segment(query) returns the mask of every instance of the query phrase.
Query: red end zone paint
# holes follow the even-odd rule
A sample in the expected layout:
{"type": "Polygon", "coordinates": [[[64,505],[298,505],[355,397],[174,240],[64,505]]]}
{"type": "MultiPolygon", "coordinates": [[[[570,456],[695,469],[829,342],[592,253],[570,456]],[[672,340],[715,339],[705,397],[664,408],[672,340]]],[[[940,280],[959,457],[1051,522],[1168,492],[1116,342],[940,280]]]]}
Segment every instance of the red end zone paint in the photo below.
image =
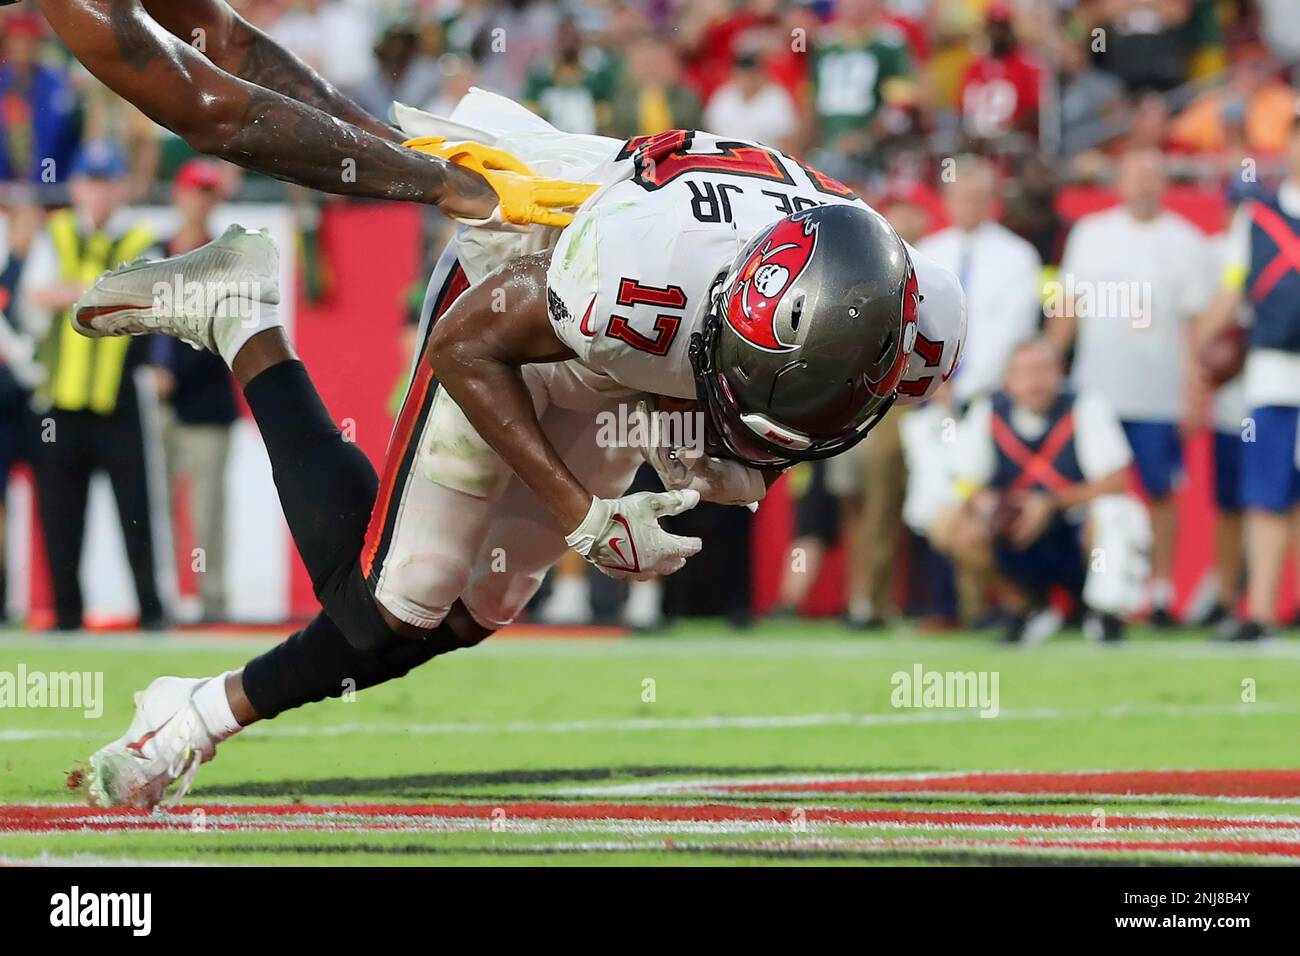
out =
{"type": "Polygon", "coordinates": [[[1168,795],[1218,797],[1300,798],[1300,770],[1162,770],[1158,771],[1107,771],[1052,773],[977,773],[908,777],[864,777],[859,779],[814,781],[770,781],[748,784],[701,785],[696,789],[737,793],[894,793],[949,792],[1002,794],[1101,794],[1168,795]]]}
{"type": "Polygon", "coordinates": [[[864,776],[838,780],[759,779],[674,782],[679,799],[719,791],[746,798],[742,804],[721,798],[705,803],[618,802],[589,791],[599,802],[552,801],[439,803],[422,805],[383,803],[190,805],[174,811],[156,813],[66,805],[0,805],[0,837],[6,834],[185,832],[192,829],[196,811],[202,811],[205,829],[215,833],[311,833],[323,841],[341,833],[415,833],[428,840],[448,831],[487,830],[489,821],[501,820],[525,833],[551,832],[553,842],[530,844],[538,852],[600,853],[615,844],[574,842],[577,833],[631,831],[646,842],[617,843],[617,849],[705,852],[760,850],[790,855],[810,851],[858,852],[873,856],[918,852],[941,855],[973,850],[1068,862],[1122,861],[1139,855],[1220,857],[1227,862],[1300,861],[1300,815],[1109,813],[1101,830],[1091,813],[984,809],[879,808],[799,805],[791,794],[816,800],[818,794],[943,792],[992,795],[1075,794],[1159,795],[1257,799],[1293,797],[1300,794],[1300,771],[1257,770],[1231,771],[1166,770],[1057,773],[953,773],[934,775],[864,776]],[[807,839],[772,841],[770,835],[786,831],[796,820],[819,829],[807,839]],[[730,839],[743,832],[766,832],[768,837],[755,843],[730,839]],[[699,842],[697,835],[727,833],[727,840],[699,842]]]}
{"type": "MultiPolygon", "coordinates": [[[[913,849],[924,851],[969,849],[1000,852],[1031,850],[1060,851],[1077,851],[1081,855],[1101,852],[1124,853],[1158,853],[1166,855],[1199,854],[1300,858],[1300,844],[1280,841],[1206,840],[1041,840],[1013,839],[1003,840],[904,837],[896,839],[824,839],[765,841],[730,844],[737,847],[794,853],[804,850],[850,850],[895,851],[913,849]]],[[[670,840],[664,849],[673,849],[670,840]]]]}

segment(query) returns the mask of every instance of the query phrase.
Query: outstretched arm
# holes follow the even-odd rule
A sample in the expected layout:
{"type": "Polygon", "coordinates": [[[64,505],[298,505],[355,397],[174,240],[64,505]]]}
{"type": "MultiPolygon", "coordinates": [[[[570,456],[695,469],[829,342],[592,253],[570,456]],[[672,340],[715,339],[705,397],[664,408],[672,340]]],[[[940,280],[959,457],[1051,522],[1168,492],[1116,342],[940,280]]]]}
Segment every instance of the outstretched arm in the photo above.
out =
{"type": "Polygon", "coordinates": [[[522,365],[560,361],[574,357],[551,329],[546,307],[546,275],[549,253],[538,253],[515,260],[461,296],[436,325],[429,342],[427,355],[440,386],[446,389],[484,441],[488,443],[537,496],[565,531],[576,528],[587,514],[592,498],[561,458],[543,432],[522,374],[522,365]]]}
{"type": "MultiPolygon", "coordinates": [[[[197,150],[274,177],[324,191],[361,197],[406,200],[434,204],[449,215],[469,219],[489,218],[498,204],[497,195],[481,175],[442,160],[418,153],[321,109],[231,74],[175,34],[192,35],[182,24],[190,11],[209,7],[211,0],[174,0],[173,33],[151,17],[139,0],[35,0],[52,27],[77,58],[104,83],[157,122],[180,135],[197,150]]],[[[288,88],[307,88],[328,107],[340,95],[322,81],[304,80],[307,67],[284,67],[277,82],[288,88]]],[[[227,34],[225,56],[234,56],[240,45],[227,34]]],[[[268,72],[263,53],[255,72],[268,72]]]]}
{"type": "Polygon", "coordinates": [[[141,0],[146,12],[170,33],[204,53],[210,61],[228,73],[317,109],[379,137],[399,142],[404,138],[399,131],[364,110],[299,58],[241,16],[223,0],[141,0]]]}

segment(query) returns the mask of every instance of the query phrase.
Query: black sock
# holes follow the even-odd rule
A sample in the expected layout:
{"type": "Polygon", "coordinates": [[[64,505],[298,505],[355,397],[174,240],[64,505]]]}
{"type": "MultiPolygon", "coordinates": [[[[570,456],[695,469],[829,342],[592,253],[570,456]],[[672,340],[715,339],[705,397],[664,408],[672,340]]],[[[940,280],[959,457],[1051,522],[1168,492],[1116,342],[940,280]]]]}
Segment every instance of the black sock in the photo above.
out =
{"type": "Polygon", "coordinates": [[[287,710],[330,697],[339,697],[347,690],[361,690],[400,677],[434,657],[463,646],[443,625],[423,641],[401,640],[384,649],[368,651],[355,648],[326,614],[320,612],[303,630],[296,632],[282,643],[249,662],[243,671],[243,686],[246,697],[261,718],[271,718],[287,710]]]}

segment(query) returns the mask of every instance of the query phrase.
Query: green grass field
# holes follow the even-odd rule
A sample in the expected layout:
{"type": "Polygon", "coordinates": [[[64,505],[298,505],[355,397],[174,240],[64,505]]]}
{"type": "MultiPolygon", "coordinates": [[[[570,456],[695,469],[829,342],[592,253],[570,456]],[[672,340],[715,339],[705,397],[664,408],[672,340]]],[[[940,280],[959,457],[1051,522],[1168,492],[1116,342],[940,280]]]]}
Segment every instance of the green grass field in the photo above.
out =
{"type": "Polygon", "coordinates": [[[284,715],[224,743],[180,808],[154,815],[87,810],[64,788],[65,772],[124,729],[132,712],[131,694],[160,674],[206,675],[237,666],[275,639],[109,636],[0,638],[0,671],[102,671],[105,703],[99,719],[65,708],[0,708],[0,861],[344,864],[1039,863],[1156,862],[1295,863],[1300,857],[1300,778],[1294,749],[1300,722],[1300,642],[1244,649],[1209,644],[1199,634],[1170,637],[1138,633],[1126,647],[1097,647],[1069,634],[1033,651],[1006,650],[981,637],[849,636],[832,625],[782,622],[737,637],[711,625],[684,625],[659,638],[503,637],[435,661],[400,682],[284,715]],[[970,708],[893,706],[894,674],[930,671],[996,674],[998,714],[987,718],[970,708]]]}

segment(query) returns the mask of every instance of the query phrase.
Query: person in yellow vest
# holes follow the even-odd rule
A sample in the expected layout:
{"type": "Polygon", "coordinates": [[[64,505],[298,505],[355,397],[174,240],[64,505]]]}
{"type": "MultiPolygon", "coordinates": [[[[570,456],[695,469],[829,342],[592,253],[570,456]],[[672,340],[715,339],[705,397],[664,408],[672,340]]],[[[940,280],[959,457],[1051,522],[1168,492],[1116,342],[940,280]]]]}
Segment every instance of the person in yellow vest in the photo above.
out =
{"type": "Polygon", "coordinates": [[[146,462],[145,437],[133,371],[147,358],[148,343],[131,339],[89,339],[73,331],[70,308],[85,289],[107,269],[145,253],[156,243],[151,229],[124,224],[122,207],[127,197],[128,166],[118,148],[105,141],[87,142],[74,160],[68,183],[72,206],[50,214],[44,233],[34,243],[18,289],[25,331],[37,342],[36,356],[46,375],[32,398],[35,429],[33,456],[41,521],[53,588],[57,628],[62,630],[82,627],[83,604],[79,573],[91,476],[102,469],[111,481],[137,595],[141,627],[161,627],[164,618],[156,580],[146,462]]]}

